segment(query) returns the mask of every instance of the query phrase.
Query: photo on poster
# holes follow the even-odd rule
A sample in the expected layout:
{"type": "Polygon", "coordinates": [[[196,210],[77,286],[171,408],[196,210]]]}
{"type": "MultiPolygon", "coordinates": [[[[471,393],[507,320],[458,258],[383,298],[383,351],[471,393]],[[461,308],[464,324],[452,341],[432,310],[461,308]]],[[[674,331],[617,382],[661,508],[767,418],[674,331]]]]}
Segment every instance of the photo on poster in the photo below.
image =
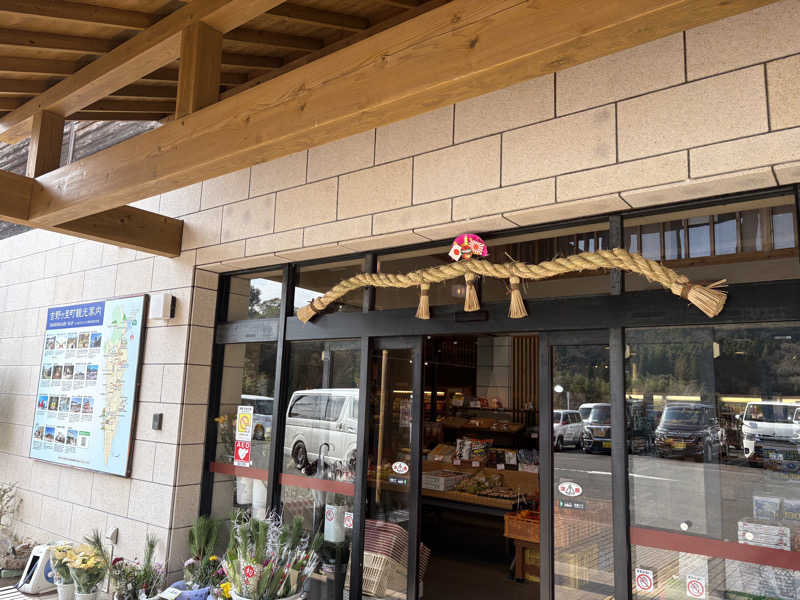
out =
{"type": "Polygon", "coordinates": [[[72,334],[67,336],[67,340],[66,347],[68,350],[72,350],[76,349],[77,345],[77,336],[76,334],[72,334]]]}
{"type": "Polygon", "coordinates": [[[80,333],[78,336],[78,349],[89,349],[90,335],[87,331],[87,333],[80,333]]]}
{"type": "Polygon", "coordinates": [[[46,395],[41,395],[38,397],[37,404],[37,409],[40,410],[47,410],[48,408],[48,396],[46,395]]]}
{"type": "Polygon", "coordinates": [[[44,437],[44,429],[45,429],[43,425],[37,425],[34,427],[34,431],[33,436],[35,440],[42,440],[44,437]]]}
{"type": "Polygon", "coordinates": [[[80,431],[78,439],[78,446],[83,449],[87,449],[89,447],[90,437],[90,432],[80,431]]]}
{"type": "Polygon", "coordinates": [[[87,381],[96,381],[98,376],[98,365],[94,364],[95,365],[87,365],[87,369],[86,376],[87,381]]]}
{"type": "Polygon", "coordinates": [[[66,441],[66,427],[61,426],[56,428],[55,435],[55,440],[54,440],[56,444],[64,444],[66,441]]]}
{"type": "Polygon", "coordinates": [[[85,380],[86,376],[86,369],[87,365],[84,363],[74,365],[73,381],[81,381],[85,380]]]}
{"type": "Polygon", "coordinates": [[[74,365],[70,364],[64,364],[62,374],[62,379],[69,380],[73,379],[74,365]]]}
{"type": "Polygon", "coordinates": [[[66,345],[67,337],[66,335],[60,335],[56,336],[56,350],[62,350],[66,349],[66,345]]]}
{"type": "Polygon", "coordinates": [[[51,379],[52,373],[52,364],[43,364],[42,368],[41,379],[43,379],[47,380],[51,379]]]}
{"type": "Polygon", "coordinates": [[[44,438],[46,442],[53,442],[55,437],[55,427],[51,426],[46,426],[45,431],[44,438]]]}
{"type": "Polygon", "coordinates": [[[59,398],[56,396],[51,396],[49,397],[48,406],[48,410],[51,411],[56,411],[58,410],[59,402],[59,398]]]}
{"type": "Polygon", "coordinates": [[[102,343],[102,334],[98,332],[93,332],[95,333],[91,333],[90,342],[90,349],[97,349],[101,347],[102,343]]]}
{"type": "Polygon", "coordinates": [[[61,365],[54,365],[52,369],[52,374],[51,379],[55,380],[59,380],[62,378],[62,374],[63,366],[61,365]]]}
{"type": "Polygon", "coordinates": [[[82,409],[82,398],[78,397],[73,397],[70,402],[70,413],[81,413],[82,409]]]}
{"type": "Polygon", "coordinates": [[[59,402],[59,412],[69,412],[70,405],[70,401],[69,397],[63,396],[65,397],[60,397],[59,402]]]}
{"type": "Polygon", "coordinates": [[[49,336],[46,338],[45,345],[45,350],[53,350],[55,349],[56,341],[56,336],[49,336]]]}
{"type": "Polygon", "coordinates": [[[77,441],[78,433],[75,429],[70,428],[67,430],[66,445],[69,446],[73,446],[73,447],[77,445],[77,441]]]}
{"type": "Polygon", "coordinates": [[[84,397],[82,400],[82,413],[90,415],[93,413],[93,408],[94,402],[91,397],[84,397]]]}

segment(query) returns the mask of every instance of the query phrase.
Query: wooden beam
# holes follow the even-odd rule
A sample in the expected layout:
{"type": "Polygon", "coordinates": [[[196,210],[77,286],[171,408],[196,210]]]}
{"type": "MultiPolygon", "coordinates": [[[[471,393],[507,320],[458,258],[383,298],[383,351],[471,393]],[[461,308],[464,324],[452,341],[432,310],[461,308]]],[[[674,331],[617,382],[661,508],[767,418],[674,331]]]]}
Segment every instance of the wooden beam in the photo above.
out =
{"type": "Polygon", "coordinates": [[[167,257],[180,256],[183,221],[129,206],[124,206],[63,224],[57,228],[62,233],[146,252],[167,257]]]}
{"type": "Polygon", "coordinates": [[[50,86],[49,82],[41,80],[12,79],[0,80],[0,94],[13,95],[24,95],[37,94],[42,92],[50,86]]]}
{"type": "Polygon", "coordinates": [[[174,111],[162,112],[152,112],[148,113],[138,112],[130,112],[80,111],[69,116],[69,120],[80,121],[159,121],[169,114],[174,111]]]}
{"type": "Polygon", "coordinates": [[[769,4],[769,0],[631,0],[599,3],[594,0],[457,0],[220,102],[39,178],[32,200],[32,222],[53,225],[269,160],[447,105],[713,21],[769,4]]]}
{"type": "Polygon", "coordinates": [[[63,52],[73,52],[79,54],[103,54],[110,51],[117,45],[113,40],[109,40],[59,34],[6,29],[0,29],[0,46],[24,47],[37,49],[56,50],[63,52]]]}
{"type": "Polygon", "coordinates": [[[12,98],[0,97],[0,110],[13,110],[17,108],[25,102],[25,99],[17,98],[12,98]]]}
{"type": "MultiPolygon", "coordinates": [[[[162,68],[145,75],[141,80],[148,81],[177,84],[179,77],[179,69],[162,68]]],[[[221,73],[221,81],[222,85],[241,85],[248,81],[248,77],[245,73],[226,72],[221,73]]]]}
{"type": "MultiPolygon", "coordinates": [[[[141,99],[145,100],[150,99],[154,100],[167,99],[175,99],[176,95],[176,91],[174,87],[169,86],[133,84],[122,88],[110,95],[115,98],[122,98],[141,99]]],[[[2,92],[2,81],[0,81],[0,92],[2,92]]]]}
{"type": "Polygon", "coordinates": [[[60,0],[0,0],[0,12],[25,15],[50,19],[83,23],[91,23],[111,27],[118,27],[122,29],[137,30],[145,29],[152,25],[155,19],[151,15],[140,12],[79,3],[60,0]]]}
{"type": "Polygon", "coordinates": [[[286,2],[270,10],[268,14],[285,18],[294,21],[348,31],[358,31],[366,29],[371,25],[369,19],[358,16],[318,9],[286,2]]]}
{"type": "Polygon", "coordinates": [[[56,76],[71,75],[81,67],[80,63],[71,61],[31,58],[8,56],[0,56],[0,72],[15,72],[49,76],[56,76]]]}
{"type": "Polygon", "coordinates": [[[270,69],[276,69],[282,67],[284,63],[282,59],[278,57],[268,56],[222,53],[222,57],[221,64],[228,66],[243,67],[251,69],[265,70],[270,69]]]}
{"type": "Polygon", "coordinates": [[[41,111],[34,116],[26,170],[26,176],[34,178],[59,168],[64,130],[64,116],[41,111]]]}
{"type": "Polygon", "coordinates": [[[30,203],[34,180],[30,178],[0,170],[0,210],[0,214],[4,220],[16,222],[21,219],[27,219],[29,213],[30,203]]]}
{"type": "Polygon", "coordinates": [[[153,101],[131,100],[112,98],[107,98],[91,104],[84,109],[84,112],[111,112],[120,113],[124,112],[135,113],[169,113],[175,110],[175,102],[168,100],[153,101]]]}
{"type": "MultiPolygon", "coordinates": [[[[100,213],[91,215],[54,227],[42,227],[56,232],[169,257],[174,257],[180,255],[183,221],[129,206],[122,206],[100,213]]],[[[32,190],[37,186],[36,179],[0,170],[0,215],[5,220],[22,225],[38,227],[28,220],[32,190]]]]}
{"type": "Polygon", "coordinates": [[[173,12],[138,34],[92,62],[13,112],[0,119],[0,141],[13,143],[29,135],[33,114],[42,109],[64,115],[77,112],[93,102],[97,101],[119,89],[142,78],[178,58],[180,51],[181,32],[189,25],[201,21],[224,33],[248,21],[279,4],[281,0],[196,0],[173,12]]]}
{"type": "Polygon", "coordinates": [[[322,40],[310,37],[298,36],[268,31],[244,29],[239,29],[229,32],[224,39],[242,43],[246,43],[261,46],[268,46],[290,50],[311,51],[321,49],[324,45],[322,40]]]}
{"type": "Polygon", "coordinates": [[[176,118],[183,117],[215,102],[219,99],[222,51],[222,33],[203,23],[196,23],[184,29],[181,47],[179,78],[175,111],[176,118]]]}

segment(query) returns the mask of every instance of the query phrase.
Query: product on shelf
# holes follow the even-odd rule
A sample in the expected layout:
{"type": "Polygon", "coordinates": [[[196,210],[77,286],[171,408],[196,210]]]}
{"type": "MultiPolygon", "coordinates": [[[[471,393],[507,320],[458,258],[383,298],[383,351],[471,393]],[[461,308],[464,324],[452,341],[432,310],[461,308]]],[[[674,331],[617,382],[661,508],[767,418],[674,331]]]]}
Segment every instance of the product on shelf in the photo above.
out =
{"type": "Polygon", "coordinates": [[[422,488],[437,491],[448,491],[456,488],[457,484],[469,476],[465,473],[448,470],[440,470],[442,471],[427,472],[422,474],[422,488]]]}
{"type": "Polygon", "coordinates": [[[457,447],[446,444],[439,444],[428,453],[428,460],[440,462],[451,462],[456,456],[457,447]]]}
{"type": "Polygon", "coordinates": [[[467,479],[463,480],[457,484],[456,489],[463,492],[479,495],[491,489],[496,488],[503,487],[504,480],[502,474],[497,472],[488,472],[484,470],[480,470],[467,479]]]}
{"type": "Polygon", "coordinates": [[[755,519],[770,520],[777,520],[781,518],[781,513],[782,499],[777,497],[773,497],[753,496],[753,515],[755,519]]]}
{"type": "Polygon", "coordinates": [[[738,542],[745,544],[784,550],[791,550],[792,542],[792,533],[789,527],[766,520],[750,519],[743,519],[738,522],[738,542]]]}

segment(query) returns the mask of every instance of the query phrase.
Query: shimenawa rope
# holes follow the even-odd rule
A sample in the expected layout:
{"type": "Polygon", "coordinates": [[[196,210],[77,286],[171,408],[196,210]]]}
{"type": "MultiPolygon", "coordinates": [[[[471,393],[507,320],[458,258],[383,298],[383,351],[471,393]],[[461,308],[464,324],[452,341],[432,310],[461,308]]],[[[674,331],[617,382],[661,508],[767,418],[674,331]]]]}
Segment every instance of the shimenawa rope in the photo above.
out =
{"type": "Polygon", "coordinates": [[[535,264],[516,262],[497,264],[482,259],[474,258],[402,274],[380,273],[362,273],[342,281],[322,295],[297,311],[297,316],[304,324],[348,292],[367,286],[386,288],[404,288],[420,286],[421,290],[420,304],[416,317],[423,319],[430,318],[429,292],[430,284],[439,283],[459,277],[464,277],[466,282],[465,311],[479,310],[479,305],[474,285],[477,276],[509,279],[511,291],[511,303],[509,318],[521,318],[528,315],[519,289],[521,279],[540,280],[551,278],[565,273],[607,269],[619,269],[637,274],[687,300],[698,308],[709,317],[715,317],[721,312],[726,300],[726,293],[718,289],[726,283],[724,279],[708,285],[693,284],[688,278],[657,262],[623,249],[614,249],[582,253],[535,264]]]}

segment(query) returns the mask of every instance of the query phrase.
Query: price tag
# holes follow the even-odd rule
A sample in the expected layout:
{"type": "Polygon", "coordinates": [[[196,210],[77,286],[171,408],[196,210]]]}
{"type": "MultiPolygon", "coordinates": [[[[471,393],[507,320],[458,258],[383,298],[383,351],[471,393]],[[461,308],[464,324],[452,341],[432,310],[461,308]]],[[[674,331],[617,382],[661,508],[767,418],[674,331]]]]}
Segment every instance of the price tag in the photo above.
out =
{"type": "Polygon", "coordinates": [[[481,465],[480,461],[472,461],[472,467],[476,467],[475,468],[482,466],[481,465]]]}
{"type": "Polygon", "coordinates": [[[505,470],[505,464],[501,463],[496,465],[497,470],[501,471],[505,470]]]}
{"type": "Polygon", "coordinates": [[[453,459],[452,464],[456,466],[460,466],[461,464],[461,459],[453,459]]]}
{"type": "Polygon", "coordinates": [[[182,592],[182,590],[179,590],[173,587],[169,587],[156,596],[165,600],[175,600],[182,592]]]}

